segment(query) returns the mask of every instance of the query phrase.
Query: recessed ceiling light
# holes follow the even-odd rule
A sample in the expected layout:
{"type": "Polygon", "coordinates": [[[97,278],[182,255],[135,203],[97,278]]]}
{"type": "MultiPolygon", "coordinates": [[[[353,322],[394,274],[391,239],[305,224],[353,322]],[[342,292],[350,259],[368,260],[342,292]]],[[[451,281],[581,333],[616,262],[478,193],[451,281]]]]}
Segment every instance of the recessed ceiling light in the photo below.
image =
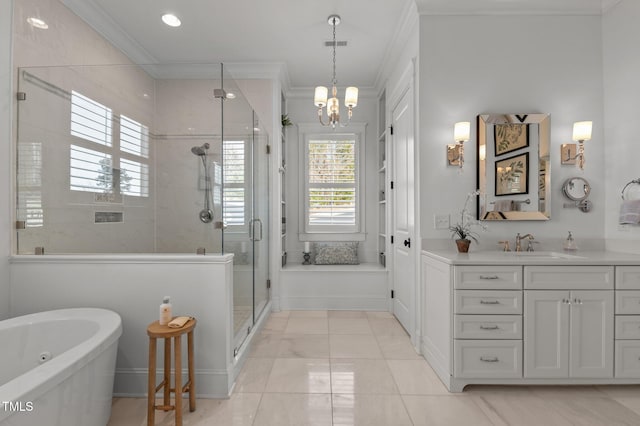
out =
{"type": "Polygon", "coordinates": [[[48,25],[44,20],[34,17],[30,17],[26,20],[30,25],[36,28],[43,29],[48,29],[48,25]]]}
{"type": "Polygon", "coordinates": [[[236,97],[235,93],[231,92],[229,92],[226,94],[226,98],[229,99],[235,99],[236,97]]]}
{"type": "Polygon", "coordinates": [[[178,27],[182,24],[181,23],[180,19],[176,16],[172,14],[164,14],[162,17],[162,21],[167,25],[173,27],[178,27]]]}

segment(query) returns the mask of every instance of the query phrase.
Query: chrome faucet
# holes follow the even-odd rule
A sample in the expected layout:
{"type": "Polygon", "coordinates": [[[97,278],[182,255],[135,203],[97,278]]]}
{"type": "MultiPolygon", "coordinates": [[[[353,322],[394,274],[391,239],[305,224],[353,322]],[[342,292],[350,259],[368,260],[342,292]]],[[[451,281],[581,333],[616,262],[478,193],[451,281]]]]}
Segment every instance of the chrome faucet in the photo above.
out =
{"type": "Polygon", "coordinates": [[[523,239],[528,239],[529,243],[526,250],[529,251],[533,251],[533,247],[530,241],[534,239],[533,235],[529,234],[529,233],[523,236],[520,235],[520,233],[517,233],[515,243],[515,250],[516,252],[520,252],[522,251],[521,242],[523,239]]]}

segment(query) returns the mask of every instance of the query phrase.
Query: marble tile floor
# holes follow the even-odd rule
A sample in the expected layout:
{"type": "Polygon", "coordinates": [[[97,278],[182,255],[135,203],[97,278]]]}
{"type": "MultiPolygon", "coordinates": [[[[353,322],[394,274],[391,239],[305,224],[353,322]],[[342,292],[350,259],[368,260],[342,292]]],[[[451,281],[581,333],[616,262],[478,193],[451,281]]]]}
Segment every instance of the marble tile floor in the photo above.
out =
{"type": "MultiPolygon", "coordinates": [[[[278,426],[333,425],[399,426],[406,425],[463,426],[618,425],[640,425],[640,386],[468,386],[462,394],[449,394],[426,361],[415,352],[404,330],[391,314],[383,312],[336,311],[285,311],[271,314],[261,332],[256,338],[248,358],[239,376],[232,396],[225,400],[198,399],[196,412],[190,413],[185,402],[183,421],[185,426],[226,425],[278,426]]],[[[146,426],[146,398],[114,398],[109,426],[146,426]]],[[[173,412],[164,413],[157,411],[156,425],[174,425],[173,412]]]]}

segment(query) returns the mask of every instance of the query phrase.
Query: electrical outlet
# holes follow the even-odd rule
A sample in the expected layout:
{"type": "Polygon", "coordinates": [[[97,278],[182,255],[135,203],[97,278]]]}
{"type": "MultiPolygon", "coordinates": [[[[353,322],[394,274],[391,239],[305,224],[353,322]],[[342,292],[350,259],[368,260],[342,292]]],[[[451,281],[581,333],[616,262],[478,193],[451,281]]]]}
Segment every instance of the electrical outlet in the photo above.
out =
{"type": "Polygon", "coordinates": [[[437,229],[448,229],[450,225],[450,217],[447,213],[447,215],[434,215],[434,228],[437,229]]]}

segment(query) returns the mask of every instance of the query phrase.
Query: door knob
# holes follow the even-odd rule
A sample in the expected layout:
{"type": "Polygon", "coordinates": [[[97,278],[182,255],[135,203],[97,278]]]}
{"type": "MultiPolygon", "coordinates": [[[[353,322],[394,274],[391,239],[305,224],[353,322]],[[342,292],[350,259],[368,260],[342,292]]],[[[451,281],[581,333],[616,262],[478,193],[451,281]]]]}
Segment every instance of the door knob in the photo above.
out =
{"type": "Polygon", "coordinates": [[[404,245],[405,247],[409,247],[410,249],[411,243],[410,238],[409,238],[405,240],[404,241],[404,245]]]}

